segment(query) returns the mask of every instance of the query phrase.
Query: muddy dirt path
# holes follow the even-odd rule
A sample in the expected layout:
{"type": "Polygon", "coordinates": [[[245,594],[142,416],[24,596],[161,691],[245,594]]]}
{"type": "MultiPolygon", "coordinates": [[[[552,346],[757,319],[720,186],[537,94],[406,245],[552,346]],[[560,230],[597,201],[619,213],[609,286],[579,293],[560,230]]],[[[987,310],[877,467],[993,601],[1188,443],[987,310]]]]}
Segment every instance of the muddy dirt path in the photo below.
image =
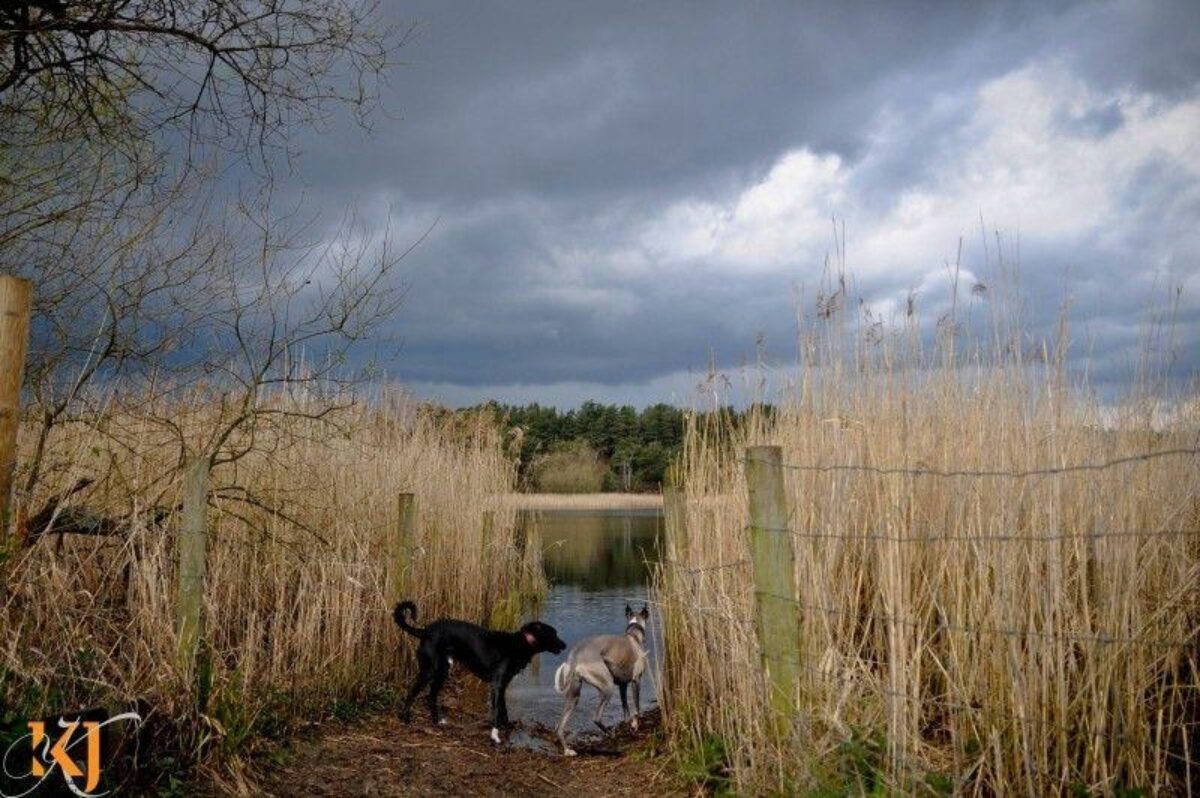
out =
{"type": "MultiPolygon", "coordinates": [[[[555,659],[543,656],[539,668],[529,668],[510,686],[509,705],[519,723],[502,746],[493,745],[488,738],[486,691],[478,680],[452,676],[442,696],[450,726],[432,727],[419,704],[410,725],[401,724],[393,715],[374,715],[355,721],[322,723],[281,744],[263,745],[245,767],[206,788],[218,794],[246,794],[352,796],[464,795],[471,796],[528,795],[561,798],[607,795],[623,796],[680,795],[683,787],[672,779],[672,769],[658,752],[657,713],[649,714],[636,734],[623,724],[609,734],[591,733],[571,740],[580,757],[561,757],[551,731],[535,724],[556,722],[562,701],[552,688],[555,659]]],[[[623,627],[622,608],[631,603],[639,606],[648,599],[649,563],[657,556],[662,529],[661,514],[648,509],[579,510],[545,514],[539,520],[546,574],[552,586],[540,613],[570,642],[597,633],[618,633],[623,627]]],[[[585,729],[598,697],[588,688],[576,716],[575,729],[585,729]]],[[[643,707],[651,707],[657,698],[652,681],[643,684],[643,707]]],[[[656,618],[649,633],[652,650],[661,651],[656,618]]],[[[619,714],[611,705],[605,721],[615,722],[619,714]]]]}
{"type": "Polygon", "coordinates": [[[256,758],[248,781],[215,789],[220,794],[232,789],[279,796],[552,796],[556,798],[580,798],[584,796],[684,795],[679,784],[669,778],[664,761],[658,757],[657,711],[646,716],[637,733],[624,724],[604,735],[598,732],[575,739],[580,756],[569,758],[550,752],[552,733],[549,729],[518,724],[512,736],[546,743],[535,748],[510,744],[494,745],[487,738],[488,728],[477,711],[458,711],[449,706],[450,724],[438,727],[419,721],[404,725],[392,715],[376,715],[353,722],[323,724],[256,758]]]}

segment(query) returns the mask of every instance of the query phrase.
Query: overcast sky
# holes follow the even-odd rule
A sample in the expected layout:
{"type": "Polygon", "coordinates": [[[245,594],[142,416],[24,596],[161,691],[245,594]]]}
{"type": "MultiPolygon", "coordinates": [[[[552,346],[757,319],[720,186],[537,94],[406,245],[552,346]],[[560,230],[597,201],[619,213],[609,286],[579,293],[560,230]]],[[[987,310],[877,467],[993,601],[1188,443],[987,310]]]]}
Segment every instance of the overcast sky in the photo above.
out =
{"type": "Polygon", "coordinates": [[[397,20],[418,24],[368,136],[348,123],[304,140],[296,171],[310,198],[332,213],[354,203],[369,221],[409,238],[438,223],[405,264],[412,292],[395,325],[404,349],[386,368],[420,395],[462,405],[489,398],[573,405],[585,400],[687,403],[710,362],[731,373],[755,357],[758,340],[774,365],[796,362],[796,312],[810,312],[833,241],[831,218],[846,226],[847,268],[869,309],[887,320],[915,293],[921,317],[934,320],[950,301],[947,271],[963,239],[962,284],[995,281],[995,238],[985,256],[980,221],[1018,264],[1032,334],[1049,334],[1065,299],[1070,301],[1074,351],[1099,383],[1119,381],[1136,358],[1149,308],[1165,303],[1173,285],[1184,288],[1176,330],[1182,371],[1200,364],[1200,3],[981,4],[949,3],[395,3],[397,20]]]}

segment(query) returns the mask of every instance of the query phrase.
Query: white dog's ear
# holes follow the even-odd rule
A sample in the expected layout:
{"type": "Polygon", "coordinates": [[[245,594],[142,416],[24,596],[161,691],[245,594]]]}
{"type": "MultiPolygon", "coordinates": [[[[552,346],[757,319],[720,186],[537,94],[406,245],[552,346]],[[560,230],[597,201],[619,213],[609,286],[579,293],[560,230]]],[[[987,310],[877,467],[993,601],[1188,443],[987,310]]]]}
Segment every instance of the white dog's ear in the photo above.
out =
{"type": "Polygon", "coordinates": [[[649,614],[648,605],[644,604],[643,608],[639,614],[644,620],[648,620],[649,614]]]}
{"type": "Polygon", "coordinates": [[[634,614],[634,613],[630,605],[627,604],[625,608],[625,614],[626,618],[631,618],[634,614]]]}

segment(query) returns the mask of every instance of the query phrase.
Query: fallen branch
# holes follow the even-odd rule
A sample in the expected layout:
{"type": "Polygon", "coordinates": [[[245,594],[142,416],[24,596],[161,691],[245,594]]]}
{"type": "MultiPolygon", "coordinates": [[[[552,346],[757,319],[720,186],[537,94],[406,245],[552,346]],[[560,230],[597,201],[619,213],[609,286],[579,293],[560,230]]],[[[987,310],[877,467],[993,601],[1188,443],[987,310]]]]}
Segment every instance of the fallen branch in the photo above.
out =
{"type": "MultiPolygon", "coordinates": [[[[39,539],[51,535],[58,535],[61,543],[62,536],[68,534],[85,535],[99,537],[119,537],[124,535],[130,527],[130,519],[126,517],[114,517],[85,507],[75,506],[64,506],[69,499],[94,483],[92,479],[85,478],[79,480],[69,489],[52,497],[37,513],[24,519],[18,528],[23,545],[27,547],[34,545],[39,539]]],[[[160,508],[155,511],[153,520],[157,525],[175,510],[171,508],[160,508]]]]}

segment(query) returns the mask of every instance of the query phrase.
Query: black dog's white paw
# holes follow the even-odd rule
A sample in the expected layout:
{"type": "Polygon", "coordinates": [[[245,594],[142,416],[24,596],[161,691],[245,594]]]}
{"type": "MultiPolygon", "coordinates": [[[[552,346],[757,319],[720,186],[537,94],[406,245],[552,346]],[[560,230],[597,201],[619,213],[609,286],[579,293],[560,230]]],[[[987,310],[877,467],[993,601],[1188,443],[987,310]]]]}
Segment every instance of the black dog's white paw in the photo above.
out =
{"type": "Polygon", "coordinates": [[[498,728],[492,727],[490,734],[490,738],[494,744],[500,744],[501,740],[498,728]]]}

